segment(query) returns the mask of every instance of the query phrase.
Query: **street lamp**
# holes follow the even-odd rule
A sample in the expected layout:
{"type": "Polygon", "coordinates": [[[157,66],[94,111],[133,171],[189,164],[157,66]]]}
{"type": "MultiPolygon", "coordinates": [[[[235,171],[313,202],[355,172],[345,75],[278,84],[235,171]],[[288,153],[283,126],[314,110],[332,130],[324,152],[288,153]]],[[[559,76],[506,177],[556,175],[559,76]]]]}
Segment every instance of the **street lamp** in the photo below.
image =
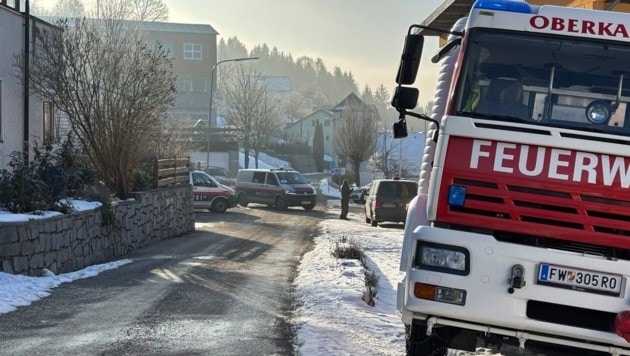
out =
{"type": "Polygon", "coordinates": [[[209,167],[210,155],[210,139],[212,123],[212,114],[213,96],[214,80],[216,69],[219,64],[227,62],[235,62],[251,60],[256,60],[260,57],[244,57],[242,58],[236,58],[232,59],[222,60],[218,62],[212,67],[211,74],[210,90],[209,107],[208,129],[207,140],[207,156],[206,167],[209,167]]]}

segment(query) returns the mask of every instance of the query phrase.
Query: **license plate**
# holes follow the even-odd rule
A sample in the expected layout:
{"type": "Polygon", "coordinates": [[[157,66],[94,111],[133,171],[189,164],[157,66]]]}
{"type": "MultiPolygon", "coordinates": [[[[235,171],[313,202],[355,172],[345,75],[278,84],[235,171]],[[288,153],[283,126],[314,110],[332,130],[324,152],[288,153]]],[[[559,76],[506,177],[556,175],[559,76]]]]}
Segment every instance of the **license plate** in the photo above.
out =
{"type": "Polygon", "coordinates": [[[538,279],[538,284],[541,284],[587,292],[616,296],[620,295],[622,284],[622,275],[604,273],[570,267],[560,266],[545,263],[541,263],[539,268],[538,279]]]}
{"type": "Polygon", "coordinates": [[[302,201],[301,204],[311,204],[311,202],[309,201],[302,201]]]}
{"type": "Polygon", "coordinates": [[[396,206],[396,204],[394,203],[383,203],[381,206],[381,207],[386,208],[395,208],[396,206]]]}

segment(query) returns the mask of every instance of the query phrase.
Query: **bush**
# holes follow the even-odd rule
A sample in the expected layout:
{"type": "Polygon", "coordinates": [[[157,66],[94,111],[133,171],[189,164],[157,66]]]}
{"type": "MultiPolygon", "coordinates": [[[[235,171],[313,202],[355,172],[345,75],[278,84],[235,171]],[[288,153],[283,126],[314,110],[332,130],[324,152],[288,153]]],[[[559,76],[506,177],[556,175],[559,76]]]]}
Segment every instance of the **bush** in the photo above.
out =
{"type": "Polygon", "coordinates": [[[41,146],[35,143],[33,149],[33,161],[26,162],[23,152],[16,151],[10,154],[11,159],[9,163],[10,170],[3,170],[0,176],[0,209],[9,211],[14,213],[31,212],[42,210],[66,211],[68,207],[57,203],[59,200],[70,197],[76,197],[85,192],[85,187],[96,183],[96,174],[92,165],[79,159],[78,151],[74,146],[72,135],[68,135],[67,139],[55,153],[51,144],[45,143],[41,146]]]}

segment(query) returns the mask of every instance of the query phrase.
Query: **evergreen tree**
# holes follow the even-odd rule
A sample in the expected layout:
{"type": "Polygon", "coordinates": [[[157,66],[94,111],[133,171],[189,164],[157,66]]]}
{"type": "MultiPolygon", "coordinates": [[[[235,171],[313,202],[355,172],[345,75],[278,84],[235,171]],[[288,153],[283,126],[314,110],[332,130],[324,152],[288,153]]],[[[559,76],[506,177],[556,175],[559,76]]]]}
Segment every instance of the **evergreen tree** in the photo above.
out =
{"type": "Polygon", "coordinates": [[[318,121],[317,122],[314,134],[312,148],[313,146],[313,155],[315,162],[316,168],[318,172],[324,172],[324,143],[323,124],[318,121]]]}

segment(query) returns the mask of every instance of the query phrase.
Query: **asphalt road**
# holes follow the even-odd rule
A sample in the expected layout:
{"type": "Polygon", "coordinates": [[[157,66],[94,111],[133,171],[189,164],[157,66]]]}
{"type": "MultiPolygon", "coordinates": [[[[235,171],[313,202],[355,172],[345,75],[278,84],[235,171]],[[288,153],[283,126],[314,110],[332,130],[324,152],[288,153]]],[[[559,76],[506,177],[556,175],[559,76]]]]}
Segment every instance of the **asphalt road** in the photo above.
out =
{"type": "Polygon", "coordinates": [[[321,204],[311,212],[295,207],[283,212],[252,204],[247,208],[234,208],[223,214],[196,212],[197,232],[157,243],[124,256],[133,262],[90,278],[63,284],[52,291],[51,295],[31,305],[0,316],[0,355],[289,355],[294,353],[294,332],[289,320],[289,313],[294,307],[292,283],[301,256],[312,247],[314,235],[318,233],[317,223],[326,215],[321,204]]]}

